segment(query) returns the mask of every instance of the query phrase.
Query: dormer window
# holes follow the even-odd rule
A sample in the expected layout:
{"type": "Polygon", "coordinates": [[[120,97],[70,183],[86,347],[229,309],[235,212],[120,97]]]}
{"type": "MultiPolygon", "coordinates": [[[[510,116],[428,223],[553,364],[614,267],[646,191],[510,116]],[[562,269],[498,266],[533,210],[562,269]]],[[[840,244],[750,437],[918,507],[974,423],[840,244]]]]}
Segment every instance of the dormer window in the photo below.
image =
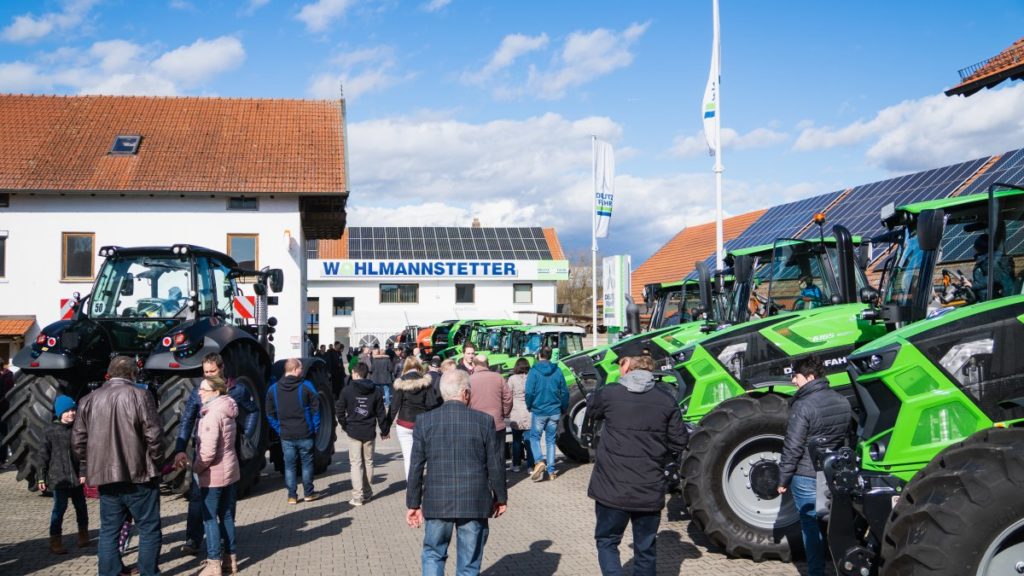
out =
{"type": "Polygon", "coordinates": [[[117,135],[109,153],[112,155],[132,155],[136,154],[141,140],[141,135],[117,135]]]}

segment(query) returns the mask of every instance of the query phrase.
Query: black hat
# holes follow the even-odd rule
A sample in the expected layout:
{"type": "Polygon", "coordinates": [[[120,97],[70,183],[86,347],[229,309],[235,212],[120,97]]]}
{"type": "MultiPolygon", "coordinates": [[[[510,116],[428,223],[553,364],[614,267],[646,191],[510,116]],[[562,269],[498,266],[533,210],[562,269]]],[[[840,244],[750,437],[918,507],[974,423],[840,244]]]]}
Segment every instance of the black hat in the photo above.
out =
{"type": "Polygon", "coordinates": [[[979,253],[988,253],[988,245],[989,237],[987,233],[978,236],[974,243],[974,249],[979,253]]]}
{"type": "Polygon", "coordinates": [[[435,355],[431,358],[430,362],[430,366],[433,367],[440,367],[442,360],[439,356],[435,355]]]}

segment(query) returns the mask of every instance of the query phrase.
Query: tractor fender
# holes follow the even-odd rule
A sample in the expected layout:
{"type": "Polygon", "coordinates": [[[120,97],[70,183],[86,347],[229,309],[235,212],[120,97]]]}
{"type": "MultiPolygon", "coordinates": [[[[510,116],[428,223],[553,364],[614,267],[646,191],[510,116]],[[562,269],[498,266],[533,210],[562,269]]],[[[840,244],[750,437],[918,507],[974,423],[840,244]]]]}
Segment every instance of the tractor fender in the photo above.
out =
{"type": "Polygon", "coordinates": [[[269,354],[252,334],[243,328],[205,318],[194,323],[183,326],[173,332],[183,332],[189,342],[201,341],[202,345],[186,356],[180,356],[171,349],[161,347],[147,358],[145,368],[152,370],[188,371],[201,368],[203,357],[211,353],[219,353],[231,346],[239,343],[256,350],[266,365],[270,365],[272,360],[269,354]],[[179,368],[170,368],[171,363],[179,364],[179,368]]]}
{"type": "MultiPolygon", "coordinates": [[[[59,352],[48,350],[43,351],[44,346],[31,342],[27,342],[25,346],[18,352],[12,360],[12,364],[20,369],[43,370],[57,370],[71,368],[76,364],[74,359],[59,352]],[[32,362],[38,362],[38,366],[32,366],[32,362]]],[[[49,337],[60,338],[61,334],[73,324],[71,320],[62,320],[49,324],[39,332],[49,337]]],[[[58,343],[54,350],[63,350],[62,346],[58,343]]]]}

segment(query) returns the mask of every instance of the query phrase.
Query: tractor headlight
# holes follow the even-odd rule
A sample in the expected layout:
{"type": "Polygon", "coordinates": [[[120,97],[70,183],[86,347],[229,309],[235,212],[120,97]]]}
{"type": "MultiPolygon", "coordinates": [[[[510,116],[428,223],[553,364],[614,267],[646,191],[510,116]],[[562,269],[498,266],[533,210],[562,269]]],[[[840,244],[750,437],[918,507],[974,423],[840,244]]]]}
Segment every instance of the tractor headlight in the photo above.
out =
{"type": "Polygon", "coordinates": [[[695,346],[689,346],[684,348],[678,352],[673,355],[677,363],[683,363],[687,362],[691,359],[693,354],[695,350],[695,346]]]}
{"type": "Polygon", "coordinates": [[[900,349],[900,344],[893,344],[869,352],[863,353],[849,359],[859,373],[864,374],[882,371],[891,367],[900,349]]]}

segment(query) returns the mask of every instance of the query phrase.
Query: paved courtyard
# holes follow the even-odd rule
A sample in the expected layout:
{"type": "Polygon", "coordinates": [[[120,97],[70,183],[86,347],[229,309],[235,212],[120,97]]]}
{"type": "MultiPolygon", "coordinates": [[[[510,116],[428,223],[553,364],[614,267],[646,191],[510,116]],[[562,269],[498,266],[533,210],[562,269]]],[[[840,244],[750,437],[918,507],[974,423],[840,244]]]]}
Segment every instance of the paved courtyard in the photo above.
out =
{"type": "MultiPolygon", "coordinates": [[[[370,504],[358,508],[348,505],[350,484],[347,454],[338,453],[326,476],[317,479],[316,488],[327,491],[327,497],[314,503],[287,506],[282,477],[268,467],[252,496],[239,502],[236,518],[240,572],[251,575],[368,575],[409,576],[418,574],[422,529],[409,529],[404,522],[404,482],[400,452],[396,439],[378,443],[375,498],[370,504]]],[[[509,473],[509,513],[492,522],[482,573],[491,576],[599,575],[593,541],[593,503],[585,494],[592,466],[562,464],[563,474],[553,482],[532,483],[524,473],[509,473]]],[[[52,500],[26,491],[23,483],[16,483],[14,469],[6,468],[0,472],[0,575],[40,574],[60,576],[96,574],[95,544],[83,552],[73,546],[74,515],[71,509],[65,519],[67,557],[49,555],[47,527],[52,500]]],[[[671,498],[658,537],[658,575],[710,575],[719,576],[804,574],[803,566],[771,562],[759,563],[726,557],[720,550],[713,549],[684,514],[678,495],[671,498]]],[[[182,498],[163,497],[164,541],[161,566],[164,576],[197,573],[199,561],[178,551],[184,536],[186,503],[182,498]]],[[[94,539],[98,525],[98,501],[88,500],[94,539]]],[[[624,559],[631,558],[629,531],[622,546],[624,559]]],[[[448,573],[454,574],[454,544],[449,562],[448,573]]],[[[134,563],[134,550],[125,560],[134,563]]]]}

